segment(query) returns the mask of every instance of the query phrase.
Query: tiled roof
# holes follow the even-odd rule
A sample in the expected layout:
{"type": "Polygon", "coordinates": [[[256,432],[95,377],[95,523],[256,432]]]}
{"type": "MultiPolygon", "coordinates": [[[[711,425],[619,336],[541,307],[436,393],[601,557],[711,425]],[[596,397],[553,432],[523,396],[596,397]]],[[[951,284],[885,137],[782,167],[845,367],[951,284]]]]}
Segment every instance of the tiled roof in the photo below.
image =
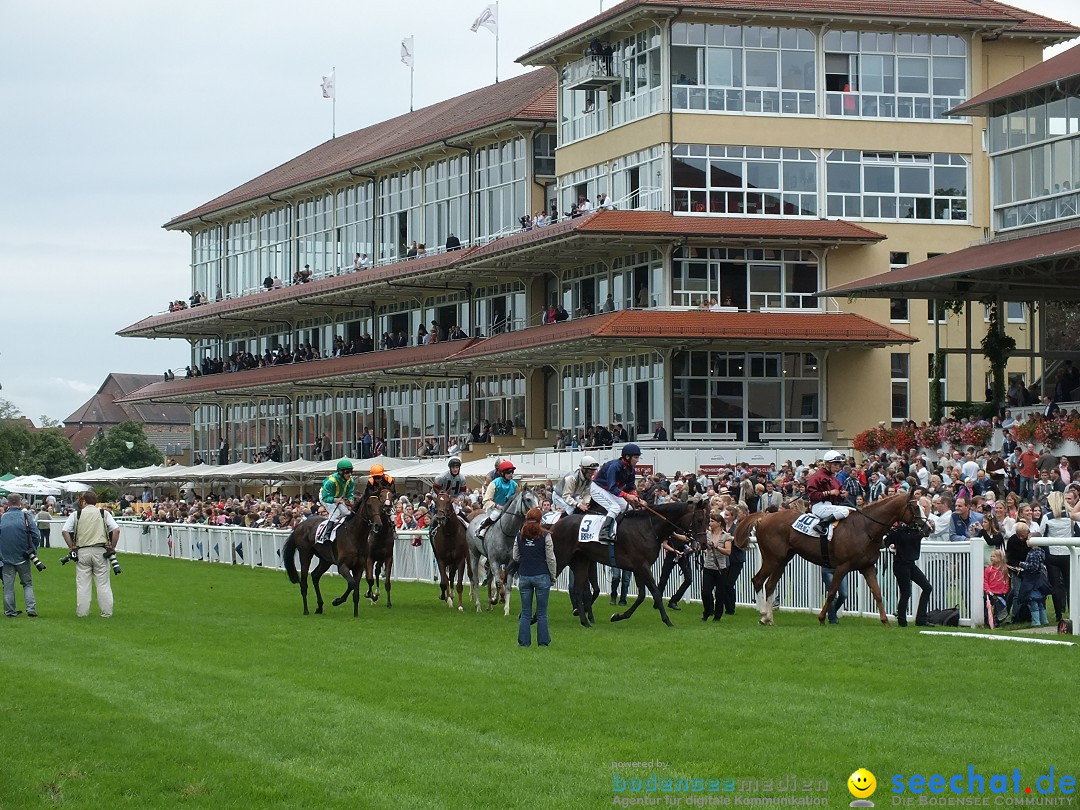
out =
{"type": "Polygon", "coordinates": [[[95,394],[75,411],[63,420],[67,428],[76,428],[80,425],[98,425],[111,426],[132,419],[146,425],[185,425],[191,423],[188,411],[183,406],[141,404],[125,406],[117,403],[125,396],[161,379],[159,375],[113,373],[108,375],[95,394]]]}
{"type": "Polygon", "coordinates": [[[1023,34],[1048,34],[1059,38],[1076,36],[1080,31],[1074,25],[991,0],[875,0],[869,3],[864,0],[625,0],[584,22],[530,49],[518,61],[527,64],[537,55],[602,23],[633,12],[652,10],[668,13],[681,10],[710,11],[732,15],[787,14],[794,16],[830,18],[840,16],[853,18],[884,19],[894,18],[963,23],[981,23],[1003,28],[1007,32],[1023,34]]]}
{"type": "Polygon", "coordinates": [[[395,381],[395,370],[401,377],[425,368],[453,374],[455,366],[464,374],[470,361],[487,361],[494,367],[524,352],[534,351],[550,362],[550,346],[568,346],[562,356],[572,355],[572,344],[588,342],[590,354],[597,341],[614,350],[644,340],[655,346],[661,344],[684,346],[689,341],[794,343],[800,346],[881,345],[916,342],[911,336],[858,315],[844,313],[672,311],[651,309],[620,311],[481,338],[384,351],[377,351],[353,356],[165,382],[155,382],[120,400],[126,404],[158,398],[180,399],[223,391],[254,390],[275,386],[325,384],[328,389],[350,378],[386,373],[385,380],[395,381]]]}
{"type": "Polygon", "coordinates": [[[854,314],[840,313],[761,312],[713,312],[636,309],[626,310],[503,334],[479,340],[448,359],[448,364],[473,357],[502,356],[512,351],[589,339],[608,339],[614,342],[632,339],[663,340],[688,340],[775,341],[800,340],[809,343],[847,342],[886,343],[916,342],[914,337],[854,314]]]}
{"type": "Polygon", "coordinates": [[[1080,226],[1019,238],[1000,239],[937,256],[928,260],[825,290],[820,296],[837,296],[860,294],[876,297],[893,297],[897,295],[933,291],[942,298],[965,298],[970,293],[996,292],[1007,296],[1007,300],[1026,300],[1015,296],[1026,281],[1045,299],[1076,300],[1080,291],[1075,282],[1075,262],[1061,263],[1062,258],[1080,256],[1080,226]],[[1060,282],[1038,277],[1030,267],[1040,263],[1057,264],[1060,282]],[[973,287],[977,279],[984,286],[978,290],[973,287]]]}
{"type": "Polygon", "coordinates": [[[1052,84],[1056,82],[1080,76],[1080,46],[1074,46],[990,88],[951,110],[949,114],[968,115],[987,115],[987,106],[993,102],[1052,84]]]}
{"type": "Polygon", "coordinates": [[[169,221],[164,227],[175,227],[198,217],[355,168],[438,141],[481,129],[506,120],[554,121],[556,105],[556,74],[549,68],[542,68],[382,122],[326,142],[210,201],[169,221]]]}

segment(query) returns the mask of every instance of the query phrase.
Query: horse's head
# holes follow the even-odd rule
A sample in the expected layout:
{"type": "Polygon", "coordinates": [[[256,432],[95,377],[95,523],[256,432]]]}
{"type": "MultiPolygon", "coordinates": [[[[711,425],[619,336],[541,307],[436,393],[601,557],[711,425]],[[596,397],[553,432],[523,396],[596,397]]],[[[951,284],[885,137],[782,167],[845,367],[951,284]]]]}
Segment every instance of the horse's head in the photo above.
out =
{"type": "Polygon", "coordinates": [[[392,516],[393,508],[393,492],[387,488],[382,488],[377,497],[383,517],[388,519],[392,516]]]}
{"type": "Polygon", "coordinates": [[[519,495],[522,515],[533,508],[538,508],[540,504],[539,498],[535,491],[531,489],[528,485],[522,485],[519,495]]]}
{"type": "Polygon", "coordinates": [[[371,527],[377,531],[382,529],[384,519],[384,515],[378,496],[371,495],[364,499],[360,509],[358,511],[362,519],[368,522],[371,527]]]}
{"type": "Polygon", "coordinates": [[[693,506],[680,522],[687,521],[687,535],[695,551],[701,549],[708,535],[710,507],[710,503],[707,497],[703,495],[696,495],[688,500],[687,506],[693,506]]]}
{"type": "Polygon", "coordinates": [[[440,527],[444,525],[448,519],[454,516],[453,501],[450,495],[446,492],[437,495],[434,506],[434,522],[435,526],[440,527]]]}
{"type": "Polygon", "coordinates": [[[924,538],[929,536],[932,532],[932,528],[929,522],[923,517],[917,501],[910,493],[906,498],[904,508],[898,521],[902,525],[918,530],[924,538]]]}

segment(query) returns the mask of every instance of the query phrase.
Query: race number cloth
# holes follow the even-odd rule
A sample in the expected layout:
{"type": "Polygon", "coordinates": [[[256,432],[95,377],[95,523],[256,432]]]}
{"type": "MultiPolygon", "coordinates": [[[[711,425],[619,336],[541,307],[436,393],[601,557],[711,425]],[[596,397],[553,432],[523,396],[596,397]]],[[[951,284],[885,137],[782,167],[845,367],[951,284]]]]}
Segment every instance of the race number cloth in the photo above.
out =
{"type": "MultiPolygon", "coordinates": [[[[801,515],[793,522],[792,527],[798,531],[812,537],[818,538],[820,535],[816,528],[821,520],[809,512],[801,515]]],[[[828,537],[831,539],[835,525],[835,521],[829,524],[828,531],[828,537]]]]}
{"type": "Polygon", "coordinates": [[[602,542],[599,538],[599,532],[606,518],[604,515],[587,515],[582,518],[579,530],[579,536],[578,541],[581,543],[602,542]]]}
{"type": "Polygon", "coordinates": [[[329,519],[323,519],[317,527],[315,533],[315,537],[316,541],[321,541],[324,533],[329,523],[329,519]]]}
{"type": "Polygon", "coordinates": [[[541,519],[541,525],[547,528],[551,527],[563,516],[563,512],[557,510],[553,510],[544,514],[541,519]]]}

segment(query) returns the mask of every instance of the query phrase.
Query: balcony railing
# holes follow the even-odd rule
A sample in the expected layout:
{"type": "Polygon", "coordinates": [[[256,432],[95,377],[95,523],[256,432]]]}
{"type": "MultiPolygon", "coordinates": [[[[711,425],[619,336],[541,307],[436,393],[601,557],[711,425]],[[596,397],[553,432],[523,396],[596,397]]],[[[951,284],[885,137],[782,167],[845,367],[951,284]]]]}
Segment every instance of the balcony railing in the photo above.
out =
{"type": "Polygon", "coordinates": [[[597,90],[606,89],[620,83],[621,79],[616,69],[611,56],[593,55],[587,55],[580,59],[564,66],[564,85],[566,89],[577,90],[597,90]]]}

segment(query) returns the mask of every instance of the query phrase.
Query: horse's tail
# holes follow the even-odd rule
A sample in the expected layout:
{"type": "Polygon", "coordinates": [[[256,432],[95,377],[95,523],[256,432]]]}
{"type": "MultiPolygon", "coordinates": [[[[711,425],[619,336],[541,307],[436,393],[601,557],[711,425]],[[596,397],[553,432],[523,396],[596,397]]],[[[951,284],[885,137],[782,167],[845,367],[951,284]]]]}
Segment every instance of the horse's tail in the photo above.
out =
{"type": "Polygon", "coordinates": [[[748,547],[751,533],[756,524],[768,513],[765,512],[756,512],[749,515],[743,520],[739,522],[733,539],[735,543],[739,548],[744,549],[748,547]]]}
{"type": "Polygon", "coordinates": [[[300,580],[295,564],[295,559],[296,543],[294,539],[295,529],[290,534],[282,550],[282,556],[285,570],[291,583],[298,584],[300,580]]]}

